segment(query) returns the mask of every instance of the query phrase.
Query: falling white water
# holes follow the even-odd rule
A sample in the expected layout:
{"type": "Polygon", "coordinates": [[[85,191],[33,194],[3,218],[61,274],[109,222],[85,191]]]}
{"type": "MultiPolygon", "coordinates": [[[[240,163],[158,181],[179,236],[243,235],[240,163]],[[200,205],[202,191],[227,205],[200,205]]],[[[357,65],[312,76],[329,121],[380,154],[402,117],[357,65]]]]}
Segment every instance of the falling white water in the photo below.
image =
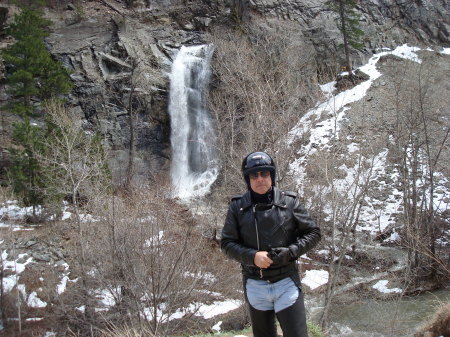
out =
{"type": "Polygon", "coordinates": [[[171,176],[175,196],[185,199],[198,196],[202,196],[209,192],[211,186],[218,176],[218,161],[215,146],[215,131],[210,115],[206,107],[206,91],[208,87],[210,75],[210,65],[213,49],[211,45],[201,45],[199,46],[182,46],[173,62],[171,74],[169,112],[171,119],[171,134],[172,156],[171,176]]]}

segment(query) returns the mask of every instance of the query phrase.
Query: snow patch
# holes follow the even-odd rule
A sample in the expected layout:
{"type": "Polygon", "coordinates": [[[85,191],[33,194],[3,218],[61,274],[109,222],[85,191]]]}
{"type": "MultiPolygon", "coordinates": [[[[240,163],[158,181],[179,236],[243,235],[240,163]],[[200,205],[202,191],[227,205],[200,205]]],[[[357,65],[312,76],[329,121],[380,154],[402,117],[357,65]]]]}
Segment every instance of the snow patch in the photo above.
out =
{"type": "Polygon", "coordinates": [[[323,270],[307,270],[301,282],[306,285],[312,290],[323,285],[327,283],[329,278],[329,274],[327,271],[323,270]]]}
{"type": "Polygon", "coordinates": [[[324,249],[317,251],[317,254],[322,255],[329,255],[330,253],[331,252],[327,249],[324,249]]]}
{"type": "Polygon", "coordinates": [[[394,232],[390,235],[391,236],[383,241],[387,242],[397,242],[401,240],[401,238],[399,234],[397,232],[393,231],[394,232]]]}
{"type": "Polygon", "coordinates": [[[387,288],[388,280],[379,280],[379,281],[372,286],[372,287],[380,292],[389,294],[390,293],[402,293],[402,289],[398,288],[390,288],[392,289],[387,288]]]}
{"type": "Polygon", "coordinates": [[[52,337],[57,336],[56,333],[52,332],[46,332],[43,337],[52,337]]]}
{"type": "Polygon", "coordinates": [[[214,325],[211,329],[216,332],[220,332],[221,331],[221,327],[222,321],[220,321],[214,325]]]}
{"type": "Polygon", "coordinates": [[[43,301],[38,297],[36,292],[33,291],[28,297],[27,303],[29,307],[38,308],[43,308],[47,306],[47,303],[43,301]]]}
{"type": "Polygon", "coordinates": [[[64,275],[60,282],[57,286],[57,292],[58,294],[62,294],[65,290],[67,285],[67,280],[68,282],[69,278],[67,275],[64,275]]]}
{"type": "Polygon", "coordinates": [[[164,235],[164,231],[159,231],[158,235],[156,235],[146,240],[145,239],[144,247],[150,247],[157,246],[162,240],[164,235]]]}
{"type": "MultiPolygon", "coordinates": [[[[200,316],[206,319],[208,319],[218,315],[223,314],[232,310],[236,309],[241,306],[243,302],[239,300],[226,300],[224,301],[215,301],[211,304],[205,304],[196,302],[191,304],[186,308],[179,310],[168,317],[167,320],[170,321],[174,319],[178,319],[183,317],[187,314],[195,313],[195,316],[200,316]]],[[[145,319],[149,320],[153,319],[153,312],[150,308],[146,308],[141,314],[145,319]]],[[[158,320],[164,320],[163,310],[158,309],[157,316],[158,320]]]]}
{"type": "Polygon", "coordinates": [[[393,51],[390,53],[393,55],[406,59],[416,62],[420,64],[422,62],[418,56],[415,52],[421,50],[421,48],[417,47],[411,47],[406,44],[403,45],[398,47],[393,51]]]}
{"type": "Polygon", "coordinates": [[[26,265],[32,262],[33,258],[29,257],[24,263],[19,263],[18,261],[25,258],[28,254],[19,254],[16,260],[12,261],[7,260],[8,255],[5,250],[2,253],[3,267],[4,271],[8,269],[15,272],[14,274],[9,276],[2,279],[3,287],[5,293],[10,292],[18,282],[19,276],[25,269],[26,265]]]}
{"type": "MultiPolygon", "coordinates": [[[[9,200],[2,204],[1,203],[0,212],[0,217],[7,215],[9,219],[14,220],[20,220],[24,218],[28,215],[33,213],[33,208],[32,206],[28,207],[21,207],[19,206],[19,202],[16,200],[9,200]]],[[[38,205],[35,209],[35,212],[38,216],[42,211],[42,207],[38,205]]]]}
{"type": "Polygon", "coordinates": [[[327,94],[331,94],[335,89],[336,81],[332,81],[332,82],[327,83],[319,86],[323,93],[327,94]]]}

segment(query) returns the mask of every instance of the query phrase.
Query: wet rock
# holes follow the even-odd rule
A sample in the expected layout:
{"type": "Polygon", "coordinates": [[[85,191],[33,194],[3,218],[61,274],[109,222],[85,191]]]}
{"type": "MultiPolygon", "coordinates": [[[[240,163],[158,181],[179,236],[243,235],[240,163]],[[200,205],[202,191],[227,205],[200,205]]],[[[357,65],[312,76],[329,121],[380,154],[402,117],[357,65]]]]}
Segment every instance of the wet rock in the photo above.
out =
{"type": "Polygon", "coordinates": [[[73,73],[75,74],[71,74],[70,77],[73,81],[77,82],[81,82],[86,80],[85,79],[83,75],[81,74],[77,74],[73,73]]]}
{"type": "Polygon", "coordinates": [[[57,257],[62,260],[64,259],[64,254],[60,251],[54,248],[49,248],[50,253],[51,252],[57,257]]]}
{"type": "Polygon", "coordinates": [[[17,263],[22,264],[23,264],[28,260],[28,256],[23,256],[17,259],[17,263]]]}
{"type": "Polygon", "coordinates": [[[46,262],[50,262],[52,260],[50,255],[45,253],[41,253],[33,252],[32,254],[33,258],[37,261],[46,262]]]}
{"type": "Polygon", "coordinates": [[[66,261],[65,261],[61,259],[61,260],[56,261],[55,265],[59,267],[65,267],[67,265],[66,261]]]}
{"type": "Polygon", "coordinates": [[[37,243],[37,241],[33,239],[32,239],[28,241],[27,241],[24,246],[27,248],[29,248],[37,243]]]}

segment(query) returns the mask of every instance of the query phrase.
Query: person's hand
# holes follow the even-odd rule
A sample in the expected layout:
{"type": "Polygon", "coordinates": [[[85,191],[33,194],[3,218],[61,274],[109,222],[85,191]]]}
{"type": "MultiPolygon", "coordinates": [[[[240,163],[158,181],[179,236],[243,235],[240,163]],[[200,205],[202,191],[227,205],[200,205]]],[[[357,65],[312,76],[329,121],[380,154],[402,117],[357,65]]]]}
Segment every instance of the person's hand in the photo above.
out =
{"type": "Polygon", "coordinates": [[[292,253],[290,249],[286,247],[279,247],[275,248],[272,248],[271,252],[271,256],[274,263],[275,264],[284,265],[293,260],[294,258],[292,253]]]}
{"type": "Polygon", "coordinates": [[[258,267],[264,269],[269,267],[273,262],[268,255],[268,252],[266,251],[258,251],[255,255],[254,260],[254,264],[258,267]]]}

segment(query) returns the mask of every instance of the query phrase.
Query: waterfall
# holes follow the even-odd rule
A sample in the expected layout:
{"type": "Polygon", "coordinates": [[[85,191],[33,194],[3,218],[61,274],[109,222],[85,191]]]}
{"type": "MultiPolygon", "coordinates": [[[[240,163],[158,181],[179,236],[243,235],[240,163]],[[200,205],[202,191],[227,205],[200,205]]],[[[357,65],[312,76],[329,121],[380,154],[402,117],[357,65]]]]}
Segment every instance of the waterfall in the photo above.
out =
{"type": "Polygon", "coordinates": [[[218,160],[215,145],[216,137],[211,117],[206,107],[206,91],[208,87],[210,75],[210,62],[214,48],[208,44],[200,46],[182,46],[173,63],[170,78],[169,112],[171,119],[171,136],[172,154],[171,177],[175,196],[185,199],[197,196],[202,196],[209,192],[212,183],[216,180],[218,173],[218,160]]]}

